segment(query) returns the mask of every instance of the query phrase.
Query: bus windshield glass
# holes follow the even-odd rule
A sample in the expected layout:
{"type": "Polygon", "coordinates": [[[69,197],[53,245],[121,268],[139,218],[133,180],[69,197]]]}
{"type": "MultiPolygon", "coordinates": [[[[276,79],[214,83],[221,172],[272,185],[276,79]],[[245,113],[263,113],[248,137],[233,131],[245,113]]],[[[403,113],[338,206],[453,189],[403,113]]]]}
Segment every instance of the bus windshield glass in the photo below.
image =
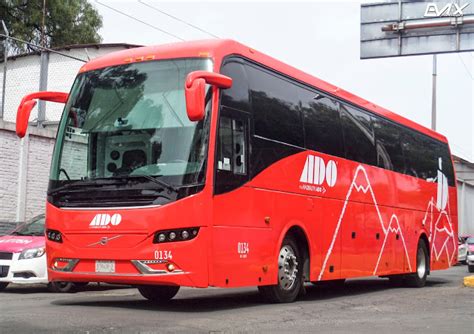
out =
{"type": "MultiPolygon", "coordinates": [[[[92,184],[101,180],[121,179],[145,179],[175,187],[203,182],[208,136],[208,117],[199,122],[191,122],[187,117],[184,93],[185,78],[190,72],[198,70],[212,71],[212,63],[210,59],[179,59],[142,62],[104,68],[83,73],[78,76],[74,84],[60,124],[51,170],[50,192],[56,188],[62,188],[69,183],[80,184],[92,184]]],[[[206,95],[206,115],[209,114],[210,89],[206,95]]]]}

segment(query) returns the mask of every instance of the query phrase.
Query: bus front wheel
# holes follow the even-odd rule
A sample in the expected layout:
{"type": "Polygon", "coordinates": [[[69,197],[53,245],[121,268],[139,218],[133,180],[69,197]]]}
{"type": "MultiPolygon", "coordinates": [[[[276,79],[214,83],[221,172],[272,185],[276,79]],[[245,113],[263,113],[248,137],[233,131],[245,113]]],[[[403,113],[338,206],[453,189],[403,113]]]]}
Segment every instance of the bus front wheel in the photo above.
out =
{"type": "Polygon", "coordinates": [[[149,300],[157,303],[161,303],[166,302],[172,299],[178,292],[180,288],[179,286],[169,286],[147,285],[143,285],[137,287],[139,291],[142,296],[149,300]]]}
{"type": "Polygon", "coordinates": [[[278,283],[275,285],[258,287],[259,291],[264,298],[266,300],[273,303],[284,303],[293,302],[299,295],[303,288],[303,264],[304,260],[300,251],[293,237],[286,236],[280,249],[278,260],[278,283]]]}

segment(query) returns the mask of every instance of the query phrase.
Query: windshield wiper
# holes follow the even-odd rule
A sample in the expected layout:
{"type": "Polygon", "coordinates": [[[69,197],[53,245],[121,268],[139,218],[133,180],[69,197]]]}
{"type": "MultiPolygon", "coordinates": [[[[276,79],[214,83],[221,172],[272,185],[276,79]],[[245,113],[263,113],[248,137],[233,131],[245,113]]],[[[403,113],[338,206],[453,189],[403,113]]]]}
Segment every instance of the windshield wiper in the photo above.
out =
{"type": "Polygon", "coordinates": [[[108,181],[110,179],[96,179],[90,181],[78,180],[64,185],[50,191],[48,193],[49,196],[53,196],[64,190],[65,190],[79,186],[80,187],[97,186],[110,185],[117,184],[117,182],[113,181],[112,182],[108,181]]]}
{"type": "Polygon", "coordinates": [[[135,175],[131,176],[128,177],[132,178],[144,178],[163,187],[176,193],[179,191],[179,188],[164,181],[158,178],[160,176],[159,175],[155,177],[147,175],[135,175]]]}

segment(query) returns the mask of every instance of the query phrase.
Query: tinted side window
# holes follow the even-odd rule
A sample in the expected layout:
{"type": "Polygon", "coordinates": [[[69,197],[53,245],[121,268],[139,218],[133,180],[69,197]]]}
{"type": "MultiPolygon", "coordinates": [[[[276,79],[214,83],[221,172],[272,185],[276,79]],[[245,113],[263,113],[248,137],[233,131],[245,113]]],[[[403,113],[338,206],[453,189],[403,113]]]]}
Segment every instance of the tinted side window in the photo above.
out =
{"type": "Polygon", "coordinates": [[[248,82],[246,73],[243,65],[234,61],[232,61],[225,64],[222,68],[221,73],[232,78],[233,79],[231,88],[222,90],[221,103],[226,106],[229,107],[245,111],[250,111],[249,102],[249,97],[248,82]]]}
{"type": "Polygon", "coordinates": [[[344,134],[345,152],[346,158],[352,160],[371,165],[377,165],[375,145],[375,138],[371,122],[371,117],[366,113],[347,105],[341,105],[341,116],[344,134]]]}
{"type": "Polygon", "coordinates": [[[305,141],[305,148],[336,156],[344,157],[344,153],[342,129],[338,105],[335,101],[316,92],[308,90],[303,88],[299,88],[300,106],[303,117],[305,141]]]}
{"type": "Polygon", "coordinates": [[[405,163],[402,149],[400,141],[400,136],[402,129],[398,126],[386,120],[376,116],[373,116],[373,125],[375,134],[376,142],[377,166],[383,168],[392,170],[401,173],[405,173],[405,163]]]}
{"type": "Polygon", "coordinates": [[[437,175],[438,161],[436,149],[437,143],[433,140],[419,133],[405,129],[402,135],[402,146],[406,162],[406,174],[427,180],[428,179],[435,179],[437,175]]]}
{"type": "Polygon", "coordinates": [[[247,65],[246,69],[248,77],[250,81],[250,93],[252,104],[252,109],[254,116],[254,129],[255,135],[302,147],[304,146],[303,137],[303,129],[301,115],[297,108],[298,100],[296,86],[290,82],[275,74],[247,65]]]}
{"type": "Polygon", "coordinates": [[[248,181],[249,134],[249,114],[224,107],[221,107],[219,118],[218,135],[216,145],[216,160],[215,194],[221,194],[235,189],[241,186],[248,181]]]}

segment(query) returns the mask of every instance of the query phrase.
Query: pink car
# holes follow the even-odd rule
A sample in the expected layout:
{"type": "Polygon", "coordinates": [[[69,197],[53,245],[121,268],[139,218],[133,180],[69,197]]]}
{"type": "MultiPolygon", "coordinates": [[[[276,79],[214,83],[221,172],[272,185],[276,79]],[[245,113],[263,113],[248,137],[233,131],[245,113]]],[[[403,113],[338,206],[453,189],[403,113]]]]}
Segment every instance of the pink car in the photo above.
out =
{"type": "Polygon", "coordinates": [[[22,284],[34,284],[39,283],[48,284],[49,289],[55,292],[66,292],[70,291],[75,287],[75,283],[65,282],[48,282],[47,267],[45,251],[45,240],[44,229],[45,219],[44,215],[40,215],[19,226],[12,232],[8,235],[0,237],[0,291],[6,288],[9,283],[22,284]]]}
{"type": "Polygon", "coordinates": [[[470,273],[474,273],[474,237],[470,236],[466,241],[467,247],[467,258],[468,270],[470,273]]]}

